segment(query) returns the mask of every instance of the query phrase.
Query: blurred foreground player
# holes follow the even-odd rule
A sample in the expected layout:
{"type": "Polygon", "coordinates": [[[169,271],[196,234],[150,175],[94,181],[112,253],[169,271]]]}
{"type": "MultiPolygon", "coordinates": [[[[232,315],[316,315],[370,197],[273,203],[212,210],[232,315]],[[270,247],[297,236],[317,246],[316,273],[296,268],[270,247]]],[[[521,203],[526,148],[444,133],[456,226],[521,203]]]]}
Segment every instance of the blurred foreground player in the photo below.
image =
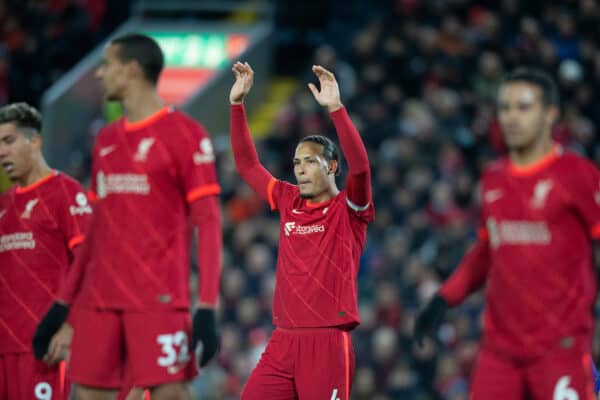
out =
{"type": "MultiPolygon", "coordinates": [[[[95,201],[95,212],[89,236],[53,309],[66,311],[73,304],[73,338],[70,371],[78,399],[114,399],[119,388],[131,385],[150,389],[153,400],[190,398],[186,382],[196,374],[193,357],[194,348],[203,349],[198,363],[205,365],[217,352],[217,338],[214,308],[218,297],[222,241],[218,197],[220,190],[217,180],[211,141],[202,127],[188,116],[165,105],[159,97],[156,86],[163,64],[163,54],[155,41],[144,35],[127,35],[113,40],[105,49],[103,62],[97,72],[107,99],[121,102],[126,116],[105,127],[99,134],[93,149],[91,196],[95,201]],[[200,268],[199,303],[193,319],[193,331],[189,313],[189,260],[190,222],[198,228],[198,256],[200,268]]],[[[51,309],[39,329],[40,337],[52,334],[44,322],[54,321],[56,316],[51,309]]]]}
{"type": "Polygon", "coordinates": [[[84,232],[92,211],[82,188],[75,180],[49,167],[42,154],[42,118],[38,111],[25,103],[15,103],[0,108],[0,163],[8,176],[16,185],[0,196],[0,398],[15,400],[41,400],[68,399],[69,387],[65,380],[65,366],[63,360],[68,359],[72,330],[64,320],[56,325],[56,334],[48,336],[45,347],[47,351],[39,354],[40,361],[35,360],[31,347],[32,338],[37,324],[51,305],[82,241],[84,232]]]}
{"type": "Polygon", "coordinates": [[[237,169],[245,181],[264,199],[268,201],[273,211],[279,211],[281,222],[273,311],[273,322],[276,328],[257,366],[249,378],[241,397],[244,400],[324,399],[349,400],[354,369],[354,353],[349,332],[359,324],[357,301],[357,277],[360,256],[365,243],[367,224],[375,217],[371,196],[371,185],[369,161],[363,143],[340,100],[339,89],[334,75],[320,66],[314,66],[313,70],[320,82],[320,92],[312,83],[308,86],[319,104],[327,108],[333,120],[349,169],[345,190],[339,191],[334,180],[340,169],[340,161],[336,147],[328,138],[316,135],[303,138],[297,146],[293,160],[296,185],[277,180],[261,165],[248,129],[243,101],[253,85],[253,71],[249,65],[237,62],[232,69],[236,80],[230,92],[231,114],[231,142],[237,169]]]}
{"type": "Polygon", "coordinates": [[[466,297],[486,284],[483,339],[471,383],[472,400],[521,399],[544,400],[590,400],[594,398],[591,359],[591,342],[593,331],[593,306],[596,296],[596,281],[592,261],[592,239],[600,237],[600,175],[595,166],[580,156],[566,151],[551,140],[552,127],[558,116],[558,97],[556,85],[549,76],[537,70],[519,69],[506,77],[498,93],[498,116],[509,153],[508,157],[492,164],[485,171],[481,180],[482,222],[478,240],[455,271],[416,319],[415,337],[420,343],[424,336],[437,330],[447,308],[461,303],[466,297]]]}

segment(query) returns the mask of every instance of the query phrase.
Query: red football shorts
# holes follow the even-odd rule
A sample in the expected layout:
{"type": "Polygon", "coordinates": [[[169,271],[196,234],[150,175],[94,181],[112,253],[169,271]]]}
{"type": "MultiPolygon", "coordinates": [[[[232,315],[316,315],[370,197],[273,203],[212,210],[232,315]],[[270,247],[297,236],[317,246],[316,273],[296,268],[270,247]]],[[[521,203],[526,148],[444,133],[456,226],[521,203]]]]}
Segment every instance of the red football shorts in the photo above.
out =
{"type": "Polygon", "coordinates": [[[241,400],[311,400],[315,399],[332,400],[349,400],[355,364],[353,347],[350,333],[337,329],[296,329],[292,330],[276,328],[258,364],[250,376],[241,396],[241,400]]]}
{"type": "Polygon", "coordinates": [[[191,380],[197,374],[192,352],[189,347],[191,332],[191,319],[188,311],[130,312],[81,308],[74,308],[72,320],[74,330],[69,368],[70,376],[73,382],[91,387],[117,390],[121,387],[152,387],[167,383],[191,380]]]}
{"type": "Polygon", "coordinates": [[[588,352],[579,350],[575,345],[569,349],[561,348],[552,349],[547,355],[533,361],[525,363],[517,363],[489,350],[483,349],[479,353],[472,378],[470,400],[573,400],[594,400],[591,358],[588,352]]]}
{"type": "Polygon", "coordinates": [[[4,354],[0,355],[0,399],[21,400],[68,400],[70,388],[65,376],[65,363],[62,362],[54,366],[50,366],[40,361],[35,360],[33,353],[17,353],[13,354],[4,354]]]}

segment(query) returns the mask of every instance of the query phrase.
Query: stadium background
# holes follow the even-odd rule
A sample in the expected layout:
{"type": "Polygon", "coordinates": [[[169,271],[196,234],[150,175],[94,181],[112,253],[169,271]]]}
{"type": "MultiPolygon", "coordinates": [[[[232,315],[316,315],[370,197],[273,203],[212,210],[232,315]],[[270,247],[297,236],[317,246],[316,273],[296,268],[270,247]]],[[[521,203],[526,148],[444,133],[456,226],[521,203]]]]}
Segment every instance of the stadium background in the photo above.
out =
{"type": "MultiPolygon", "coordinates": [[[[252,11],[260,1],[230,1],[231,11],[215,17],[242,24],[262,18],[273,19],[273,56],[266,97],[260,115],[249,115],[255,126],[264,128],[258,144],[261,159],[275,176],[292,180],[290,156],[299,137],[317,132],[336,136],[328,117],[314,102],[304,84],[313,79],[309,66],[315,62],[335,71],[340,82],[343,99],[369,150],[373,176],[377,220],[371,225],[361,266],[359,286],[362,323],[353,334],[358,361],[352,398],[362,400],[409,399],[467,399],[468,379],[479,340],[482,295],[474,295],[462,306],[452,311],[436,342],[418,350],[411,341],[414,313],[456,266],[469,243],[474,240],[477,215],[477,178],[483,165],[504,151],[494,111],[494,94],[503,73],[520,64],[542,66],[558,80],[562,97],[562,117],[554,132],[556,140],[600,164],[600,142],[596,133],[600,120],[600,5],[594,0],[535,1],[401,0],[287,0],[265,3],[273,12],[266,17],[252,11]]],[[[223,188],[224,254],[221,307],[222,345],[220,356],[192,385],[197,393],[212,393],[202,399],[236,399],[271,331],[270,315],[279,221],[237,176],[224,132],[211,132],[217,143],[219,175],[223,188]]],[[[134,13],[135,0],[0,0],[0,105],[21,100],[39,106],[43,92],[134,13]]],[[[89,147],[71,148],[67,172],[85,183],[88,179],[89,147]]],[[[196,11],[188,20],[202,21],[200,0],[190,2],[196,11]]],[[[94,128],[82,133],[82,143],[92,143],[94,128]]],[[[0,191],[9,186],[5,176],[0,178],[0,191]]],[[[222,93],[222,106],[227,107],[227,92],[222,93]]],[[[595,356],[600,349],[600,341],[594,340],[595,356]]]]}

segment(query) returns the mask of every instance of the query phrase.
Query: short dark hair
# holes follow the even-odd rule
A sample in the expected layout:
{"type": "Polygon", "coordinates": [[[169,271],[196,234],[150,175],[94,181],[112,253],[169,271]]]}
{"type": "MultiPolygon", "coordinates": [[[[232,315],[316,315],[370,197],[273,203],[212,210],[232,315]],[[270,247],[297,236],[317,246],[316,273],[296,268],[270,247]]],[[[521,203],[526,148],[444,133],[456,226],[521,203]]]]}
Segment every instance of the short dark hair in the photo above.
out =
{"type": "Polygon", "coordinates": [[[502,85],[517,82],[525,82],[539,87],[542,92],[542,99],[545,105],[552,105],[559,106],[559,91],[557,85],[550,75],[543,71],[537,68],[523,67],[519,67],[505,76],[502,82],[502,85]]]}
{"type": "Polygon", "coordinates": [[[41,134],[42,128],[42,117],[39,111],[35,108],[24,102],[20,102],[16,103],[11,103],[0,108],[0,124],[13,123],[18,127],[33,130],[38,134],[41,134]]]}
{"type": "Polygon", "coordinates": [[[164,65],[164,56],[158,44],[155,40],[148,36],[140,34],[131,34],[119,37],[112,40],[110,44],[119,45],[118,57],[121,62],[126,63],[132,61],[138,61],[146,79],[155,86],[158,81],[159,77],[164,65]]]}
{"type": "Polygon", "coordinates": [[[301,139],[299,143],[310,142],[318,144],[322,146],[322,153],[327,161],[335,160],[337,163],[337,167],[335,172],[335,176],[338,176],[341,172],[341,165],[339,157],[339,153],[337,147],[334,142],[330,139],[324,136],[320,135],[310,135],[301,139]]]}

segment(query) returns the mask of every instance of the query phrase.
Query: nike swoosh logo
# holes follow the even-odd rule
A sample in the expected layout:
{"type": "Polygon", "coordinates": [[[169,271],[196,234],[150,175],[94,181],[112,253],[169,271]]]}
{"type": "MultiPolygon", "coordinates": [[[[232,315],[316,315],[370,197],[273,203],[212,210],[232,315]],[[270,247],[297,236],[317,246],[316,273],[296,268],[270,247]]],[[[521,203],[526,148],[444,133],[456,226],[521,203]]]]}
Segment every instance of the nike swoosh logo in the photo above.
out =
{"type": "Polygon", "coordinates": [[[301,214],[305,213],[303,211],[299,211],[295,209],[292,209],[292,213],[297,214],[301,214]]]}
{"type": "Polygon", "coordinates": [[[116,148],[115,144],[110,146],[104,147],[99,150],[99,153],[100,157],[104,157],[113,152],[116,148]]]}

